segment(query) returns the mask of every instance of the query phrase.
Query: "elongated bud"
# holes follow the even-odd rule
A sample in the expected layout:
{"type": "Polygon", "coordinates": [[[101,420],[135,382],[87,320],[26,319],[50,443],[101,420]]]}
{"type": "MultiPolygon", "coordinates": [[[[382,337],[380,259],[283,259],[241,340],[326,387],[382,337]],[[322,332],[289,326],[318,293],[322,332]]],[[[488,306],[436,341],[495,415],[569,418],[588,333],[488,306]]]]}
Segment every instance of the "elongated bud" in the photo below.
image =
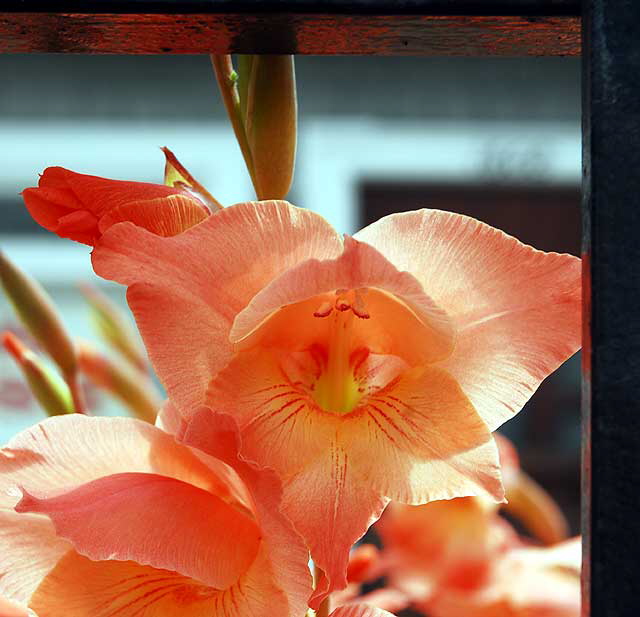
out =
{"type": "Polygon", "coordinates": [[[505,485],[507,502],[502,506],[504,510],[523,524],[525,528],[546,545],[553,545],[566,539],[569,534],[568,524],[560,508],[549,494],[536,482],[520,470],[515,481],[505,485]]]}
{"type": "Polygon", "coordinates": [[[77,363],[73,342],[67,333],[50,298],[41,285],[22,271],[0,251],[0,281],[6,293],[22,322],[34,338],[59,367],[65,379],[70,381],[76,373],[77,363]]]}
{"type": "Polygon", "coordinates": [[[239,74],[234,71],[230,55],[213,55],[212,61],[222,96],[258,198],[262,200],[284,198],[290,189],[294,171],[297,135],[297,99],[293,55],[255,55],[239,57],[239,74]]]}
{"type": "Polygon", "coordinates": [[[201,184],[197,181],[185,167],[180,162],[171,150],[166,147],[161,148],[165,156],[165,162],[164,181],[165,185],[176,188],[186,189],[197,197],[207,206],[212,210],[222,209],[223,205],[201,184]]]}
{"type": "Polygon", "coordinates": [[[2,334],[2,343],[6,350],[13,358],[25,377],[31,391],[38,402],[47,414],[51,416],[73,413],[74,408],[71,393],[67,385],[62,378],[49,368],[40,357],[23,343],[12,332],[6,331],[2,334]]]}
{"type": "Polygon", "coordinates": [[[293,56],[285,55],[261,55],[253,57],[247,95],[245,124],[248,144],[252,154],[256,191],[259,199],[283,199],[287,194],[292,184],[295,161],[297,134],[297,109],[296,88],[293,56]]]}
{"type": "Polygon", "coordinates": [[[149,380],[142,377],[130,364],[123,360],[119,361],[101,353],[86,343],[80,343],[79,348],[79,362],[81,371],[96,385],[109,393],[124,403],[136,417],[151,423],[155,422],[156,415],[161,405],[161,400],[149,380]]]}
{"type": "Polygon", "coordinates": [[[138,342],[137,337],[125,315],[110,299],[94,287],[82,283],[79,288],[91,307],[92,319],[97,332],[106,343],[123,356],[134,366],[144,373],[148,373],[148,365],[143,347],[138,342]]]}

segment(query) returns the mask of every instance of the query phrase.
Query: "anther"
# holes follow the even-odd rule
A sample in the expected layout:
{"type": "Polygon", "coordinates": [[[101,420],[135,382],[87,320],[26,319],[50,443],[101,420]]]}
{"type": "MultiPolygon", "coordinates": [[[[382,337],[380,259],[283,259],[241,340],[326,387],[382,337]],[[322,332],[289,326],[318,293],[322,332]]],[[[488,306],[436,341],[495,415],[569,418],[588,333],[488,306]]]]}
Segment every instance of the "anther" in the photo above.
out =
{"type": "Polygon", "coordinates": [[[325,301],[320,304],[320,305],[313,314],[316,317],[323,318],[328,316],[332,313],[333,309],[331,302],[325,301]]]}

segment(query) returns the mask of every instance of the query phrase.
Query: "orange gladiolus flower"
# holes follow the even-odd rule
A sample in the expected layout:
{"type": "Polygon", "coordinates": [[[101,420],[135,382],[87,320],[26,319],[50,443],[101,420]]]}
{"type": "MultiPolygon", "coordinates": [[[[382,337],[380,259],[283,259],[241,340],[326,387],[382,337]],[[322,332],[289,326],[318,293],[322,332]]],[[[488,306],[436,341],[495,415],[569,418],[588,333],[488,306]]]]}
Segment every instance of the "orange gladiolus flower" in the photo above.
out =
{"type": "Polygon", "coordinates": [[[311,602],[314,607],[329,590],[344,587],[349,548],[380,514],[389,499],[415,504],[471,494],[503,500],[497,450],[490,432],[518,411],[544,378],[580,347],[580,260],[571,256],[540,252],[495,229],[467,217],[428,209],[389,216],[351,237],[342,237],[317,214],[278,201],[242,203],[225,209],[179,235],[165,239],[126,222],[107,229],[92,256],[97,274],[129,285],[128,298],[156,370],[183,419],[192,423],[191,431],[206,431],[206,422],[192,414],[203,404],[234,415],[243,435],[243,454],[260,464],[274,468],[284,483],[284,510],[307,541],[314,559],[326,574],[311,602]]]}
{"type": "Polygon", "coordinates": [[[239,458],[237,430],[229,416],[211,416],[206,435],[209,455],[180,443],[164,431],[137,420],[122,418],[91,418],[75,415],[49,419],[18,435],[0,453],[0,594],[13,602],[26,605],[41,617],[132,617],[139,614],[151,617],[251,616],[270,612],[287,617],[304,616],[311,584],[306,546],[279,509],[281,487],[273,471],[261,470],[239,458]]]}
{"type": "Polygon", "coordinates": [[[112,180],[76,173],[60,167],[48,167],[40,178],[38,187],[24,189],[22,194],[27,208],[34,219],[45,228],[60,236],[93,246],[104,231],[117,222],[130,221],[162,236],[170,236],[181,232],[209,216],[210,210],[189,191],[178,188],[146,183],[112,180]],[[157,214],[162,210],[166,210],[161,217],[157,214]]]}
{"type": "Polygon", "coordinates": [[[552,547],[523,547],[510,550],[495,563],[488,582],[471,593],[463,593],[449,589],[432,599],[427,606],[422,608],[433,617],[581,617],[580,582],[581,538],[577,537],[552,547]]]}

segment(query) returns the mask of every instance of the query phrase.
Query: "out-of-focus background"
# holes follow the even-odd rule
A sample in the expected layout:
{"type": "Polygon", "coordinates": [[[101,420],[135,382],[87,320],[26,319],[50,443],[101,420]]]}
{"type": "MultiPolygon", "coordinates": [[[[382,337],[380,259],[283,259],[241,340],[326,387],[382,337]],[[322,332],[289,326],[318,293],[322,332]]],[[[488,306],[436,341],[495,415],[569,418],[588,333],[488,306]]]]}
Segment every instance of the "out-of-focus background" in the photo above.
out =
{"type": "MultiPolygon", "coordinates": [[[[300,115],[297,169],[290,201],[321,213],[342,232],[350,232],[388,213],[427,206],[468,214],[498,227],[539,248],[580,254],[580,74],[578,58],[468,58],[298,57],[297,70],[300,115]]],[[[91,271],[87,247],[58,238],[36,226],[25,211],[18,192],[37,183],[37,174],[51,164],[106,177],[162,183],[163,163],[159,146],[169,146],[200,182],[226,205],[253,198],[251,185],[217,91],[207,56],[107,56],[3,55],[0,64],[0,246],[17,264],[41,281],[56,300],[73,335],[93,339],[86,305],[75,287],[79,281],[92,281],[124,305],[123,290],[98,280],[91,271]]],[[[518,445],[524,468],[558,499],[576,532],[579,524],[579,362],[577,356],[545,382],[525,410],[502,428],[518,445]]],[[[9,357],[0,350],[0,442],[43,417],[9,357]]],[[[96,414],[120,413],[119,407],[99,391],[91,390],[88,397],[96,414]]],[[[4,298],[0,298],[0,330],[19,328],[4,298]]]]}

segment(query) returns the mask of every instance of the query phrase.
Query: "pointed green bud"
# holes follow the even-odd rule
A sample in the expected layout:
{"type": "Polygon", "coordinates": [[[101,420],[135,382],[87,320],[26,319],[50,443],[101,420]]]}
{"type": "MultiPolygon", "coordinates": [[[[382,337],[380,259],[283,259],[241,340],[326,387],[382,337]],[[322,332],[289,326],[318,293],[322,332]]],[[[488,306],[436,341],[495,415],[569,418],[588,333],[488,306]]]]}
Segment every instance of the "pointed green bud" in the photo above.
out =
{"type": "Polygon", "coordinates": [[[297,135],[297,99],[293,55],[260,55],[238,56],[238,74],[234,71],[230,55],[212,55],[212,61],[223,99],[258,198],[262,200],[284,198],[290,189],[294,171],[297,135]]]}
{"type": "Polygon", "coordinates": [[[6,331],[2,334],[2,344],[13,359],[22,372],[34,396],[46,413],[51,416],[73,413],[74,407],[70,390],[66,383],[59,375],[49,368],[41,358],[23,343],[12,332],[6,331]]]}
{"type": "Polygon", "coordinates": [[[13,305],[21,321],[40,346],[54,361],[58,366],[64,378],[68,381],[73,379],[77,371],[77,362],[73,343],[66,331],[51,299],[40,284],[23,272],[0,251],[0,281],[7,296],[13,305]]]}
{"type": "Polygon", "coordinates": [[[125,404],[136,417],[153,424],[162,402],[150,379],[142,377],[139,372],[124,359],[115,359],[101,353],[87,343],[80,343],[78,353],[80,369],[95,385],[111,394],[125,404]]]}
{"type": "Polygon", "coordinates": [[[166,147],[161,148],[165,156],[164,185],[172,187],[186,189],[198,198],[213,211],[223,208],[223,205],[201,184],[194,178],[191,174],[180,162],[171,150],[166,147]]]}
{"type": "Polygon", "coordinates": [[[145,352],[142,346],[138,341],[137,335],[123,311],[105,295],[96,288],[86,284],[82,284],[78,287],[90,306],[92,321],[95,329],[99,336],[111,347],[123,356],[140,371],[146,374],[149,370],[145,352]]]}
{"type": "Polygon", "coordinates": [[[297,136],[297,106],[295,77],[293,56],[285,55],[260,55],[254,57],[251,67],[247,95],[245,129],[253,163],[255,188],[259,199],[283,199],[289,191],[293,178],[297,136]]]}

